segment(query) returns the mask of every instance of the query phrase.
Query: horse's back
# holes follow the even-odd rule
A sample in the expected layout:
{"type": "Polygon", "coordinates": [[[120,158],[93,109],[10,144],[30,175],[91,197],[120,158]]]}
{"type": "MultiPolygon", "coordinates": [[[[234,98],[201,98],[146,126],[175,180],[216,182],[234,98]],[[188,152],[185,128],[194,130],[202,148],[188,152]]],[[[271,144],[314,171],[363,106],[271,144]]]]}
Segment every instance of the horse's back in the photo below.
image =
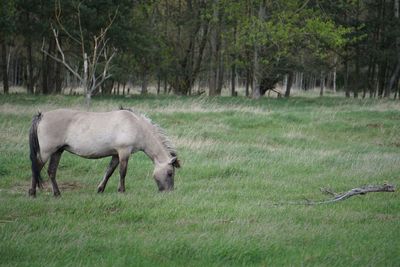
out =
{"type": "Polygon", "coordinates": [[[116,142],[121,142],[125,138],[133,136],[131,135],[138,129],[139,124],[134,116],[127,111],[113,111],[109,112],[101,112],[97,113],[93,112],[82,112],[75,115],[74,120],[70,124],[68,128],[68,134],[70,138],[79,138],[88,141],[87,139],[97,139],[97,141],[108,141],[105,139],[112,138],[116,142]]]}
{"type": "Polygon", "coordinates": [[[44,113],[40,129],[42,134],[42,142],[47,149],[53,150],[57,147],[62,147],[71,152],[85,157],[94,158],[116,154],[118,149],[123,147],[127,147],[132,150],[136,139],[140,132],[140,123],[137,118],[131,112],[122,110],[121,111],[101,112],[88,112],[64,109],[60,109],[44,113]]]}

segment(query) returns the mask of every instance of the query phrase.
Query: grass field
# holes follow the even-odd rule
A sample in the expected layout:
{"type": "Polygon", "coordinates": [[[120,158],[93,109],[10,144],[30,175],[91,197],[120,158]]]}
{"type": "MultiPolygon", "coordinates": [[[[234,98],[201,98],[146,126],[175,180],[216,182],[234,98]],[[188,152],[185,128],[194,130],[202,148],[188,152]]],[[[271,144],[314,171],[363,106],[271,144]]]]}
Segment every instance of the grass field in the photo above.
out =
{"type": "Polygon", "coordinates": [[[164,127],[177,148],[182,165],[175,178],[175,191],[171,193],[159,193],[151,176],[153,168],[151,161],[142,154],[136,154],[130,159],[127,180],[127,193],[117,193],[118,178],[116,174],[111,178],[104,194],[97,194],[96,190],[109,159],[87,160],[64,152],[57,175],[62,197],[57,199],[52,197],[50,186],[33,199],[27,196],[30,180],[30,165],[28,153],[28,131],[32,115],[39,110],[45,111],[61,107],[82,108],[82,98],[63,96],[33,96],[21,95],[0,96],[0,266],[292,266],[400,266],[400,193],[373,193],[332,204],[311,206],[287,204],[292,201],[329,199],[319,189],[327,186],[338,193],[367,184],[400,183],[400,102],[385,100],[359,100],[330,97],[321,98],[299,97],[288,99],[263,99],[256,101],[243,98],[206,98],[166,97],[94,98],[92,109],[98,111],[117,109],[120,105],[140,110],[164,127]]]}

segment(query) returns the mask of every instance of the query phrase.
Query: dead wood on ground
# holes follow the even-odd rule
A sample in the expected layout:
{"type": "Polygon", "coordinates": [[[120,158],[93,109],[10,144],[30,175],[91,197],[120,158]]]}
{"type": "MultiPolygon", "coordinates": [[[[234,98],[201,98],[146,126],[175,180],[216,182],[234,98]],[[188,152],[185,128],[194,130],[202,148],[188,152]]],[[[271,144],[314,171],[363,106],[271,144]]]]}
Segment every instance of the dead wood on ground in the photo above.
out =
{"type": "Polygon", "coordinates": [[[326,204],[338,202],[349,198],[353,196],[360,195],[364,195],[368,193],[377,192],[395,192],[395,186],[390,184],[386,184],[380,185],[367,185],[362,187],[356,188],[354,188],[344,193],[338,194],[334,192],[330,189],[325,188],[321,188],[321,191],[332,196],[333,196],[333,198],[321,201],[314,201],[306,199],[302,202],[295,202],[279,203],[282,204],[305,205],[313,205],[326,204]]]}

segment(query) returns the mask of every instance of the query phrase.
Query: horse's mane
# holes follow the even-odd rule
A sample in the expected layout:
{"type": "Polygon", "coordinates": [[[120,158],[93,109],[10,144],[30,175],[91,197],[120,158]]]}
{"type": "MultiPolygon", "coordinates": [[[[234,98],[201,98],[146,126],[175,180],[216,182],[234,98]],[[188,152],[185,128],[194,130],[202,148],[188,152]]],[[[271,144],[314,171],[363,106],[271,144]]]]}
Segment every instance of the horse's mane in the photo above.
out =
{"type": "Polygon", "coordinates": [[[177,153],[176,149],[168,137],[164,129],[160,126],[152,121],[149,117],[144,114],[130,108],[125,108],[121,106],[119,110],[125,110],[131,112],[137,116],[141,118],[151,124],[153,127],[151,128],[154,134],[159,137],[160,140],[165,149],[169,152],[172,157],[176,157],[177,153]]]}

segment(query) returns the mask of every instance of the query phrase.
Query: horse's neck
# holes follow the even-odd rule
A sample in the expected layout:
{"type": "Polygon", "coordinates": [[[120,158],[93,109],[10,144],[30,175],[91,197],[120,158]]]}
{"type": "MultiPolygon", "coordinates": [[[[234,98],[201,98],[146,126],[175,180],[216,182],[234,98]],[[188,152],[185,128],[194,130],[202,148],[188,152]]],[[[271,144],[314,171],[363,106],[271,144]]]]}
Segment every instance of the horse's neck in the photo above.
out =
{"type": "Polygon", "coordinates": [[[146,138],[146,140],[144,143],[145,145],[143,150],[146,155],[156,164],[164,163],[170,160],[170,156],[167,150],[162,143],[162,141],[157,139],[152,133],[151,135],[147,135],[151,137],[150,138],[146,138]]]}

